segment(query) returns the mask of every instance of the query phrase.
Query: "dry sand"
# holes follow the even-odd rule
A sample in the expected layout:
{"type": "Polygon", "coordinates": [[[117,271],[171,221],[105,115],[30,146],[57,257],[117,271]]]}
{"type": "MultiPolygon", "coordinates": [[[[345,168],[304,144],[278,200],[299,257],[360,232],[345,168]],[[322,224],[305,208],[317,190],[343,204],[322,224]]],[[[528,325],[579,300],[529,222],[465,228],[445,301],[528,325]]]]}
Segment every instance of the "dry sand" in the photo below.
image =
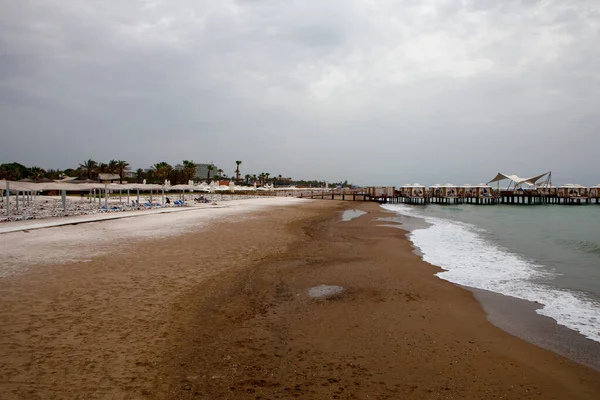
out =
{"type": "Polygon", "coordinates": [[[192,231],[197,231],[213,223],[232,219],[239,221],[252,217],[249,213],[268,207],[294,204],[303,201],[293,198],[264,197],[244,200],[232,200],[214,205],[210,204],[187,208],[176,208],[94,215],[87,215],[36,220],[11,222],[0,225],[0,277],[22,273],[37,265],[56,264],[77,261],[89,262],[94,257],[110,252],[113,253],[131,249],[142,240],[153,239],[162,239],[192,231]]]}
{"type": "MultiPolygon", "coordinates": [[[[175,236],[132,241],[109,247],[86,262],[39,264],[25,272],[0,279],[0,391],[2,399],[97,398],[133,399],[142,398],[262,399],[283,398],[328,399],[515,398],[595,399],[600,397],[600,373],[513,337],[490,324],[470,292],[432,276],[438,269],[419,260],[399,228],[377,226],[373,218],[384,214],[375,203],[359,205],[369,213],[347,222],[340,222],[340,211],[350,203],[327,201],[305,201],[299,204],[255,209],[248,218],[215,219],[206,230],[199,221],[175,236]],[[344,291],[322,299],[308,297],[309,289],[321,285],[342,286],[344,291]]],[[[66,238],[57,241],[67,247],[66,238]]]]}

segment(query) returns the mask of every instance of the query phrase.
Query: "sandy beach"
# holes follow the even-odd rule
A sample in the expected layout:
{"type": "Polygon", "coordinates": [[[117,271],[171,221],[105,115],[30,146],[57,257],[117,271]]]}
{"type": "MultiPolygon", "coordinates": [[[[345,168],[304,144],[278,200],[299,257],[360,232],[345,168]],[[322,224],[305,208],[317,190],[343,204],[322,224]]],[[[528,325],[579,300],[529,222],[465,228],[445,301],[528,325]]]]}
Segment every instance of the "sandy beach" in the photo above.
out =
{"type": "Polygon", "coordinates": [[[2,399],[140,399],[261,399],[290,398],[321,399],[439,399],[595,399],[600,397],[600,373],[504,332],[487,321],[486,314],[471,292],[433,276],[438,269],[420,260],[400,229],[375,220],[388,215],[376,204],[278,198],[231,202],[231,206],[0,234],[0,391],[2,399]],[[322,284],[343,287],[341,292],[326,298],[310,298],[309,290],[322,284]],[[359,208],[367,213],[348,221],[340,221],[345,208],[359,208]]]}

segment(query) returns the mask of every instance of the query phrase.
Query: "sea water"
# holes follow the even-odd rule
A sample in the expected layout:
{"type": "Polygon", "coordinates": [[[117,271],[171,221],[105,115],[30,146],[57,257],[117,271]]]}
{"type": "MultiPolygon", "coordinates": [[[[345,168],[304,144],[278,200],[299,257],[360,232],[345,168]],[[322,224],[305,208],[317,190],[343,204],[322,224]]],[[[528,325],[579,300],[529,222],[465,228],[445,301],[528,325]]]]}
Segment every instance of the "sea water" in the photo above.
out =
{"type": "Polygon", "coordinates": [[[445,269],[437,275],[451,282],[539,303],[543,306],[536,312],[554,319],[560,324],[579,332],[592,340],[600,342],[600,206],[521,206],[429,205],[425,206],[385,205],[385,209],[404,215],[424,219],[429,225],[414,229],[409,234],[409,238],[421,253],[424,260],[445,269]]]}

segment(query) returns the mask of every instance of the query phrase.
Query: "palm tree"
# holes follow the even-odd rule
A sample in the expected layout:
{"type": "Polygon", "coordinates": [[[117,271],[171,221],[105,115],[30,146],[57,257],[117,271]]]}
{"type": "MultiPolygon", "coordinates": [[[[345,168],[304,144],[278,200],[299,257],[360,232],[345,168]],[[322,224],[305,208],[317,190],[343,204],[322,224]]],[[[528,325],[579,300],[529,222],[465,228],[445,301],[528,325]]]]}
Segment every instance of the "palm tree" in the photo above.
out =
{"type": "Polygon", "coordinates": [[[116,172],[119,174],[120,178],[120,182],[122,185],[123,181],[123,178],[125,174],[126,171],[129,170],[129,165],[130,164],[125,161],[121,160],[117,160],[115,166],[116,172]]]}
{"type": "Polygon", "coordinates": [[[223,172],[225,172],[221,169],[218,169],[217,171],[219,180],[223,175],[223,172]]]}
{"type": "Polygon", "coordinates": [[[236,171],[235,169],[236,177],[236,181],[239,181],[240,179],[240,166],[242,163],[242,161],[235,161],[236,165],[236,171]]]}
{"type": "MultiPolygon", "coordinates": [[[[58,179],[59,177],[63,172],[60,170],[49,169],[45,174],[48,179],[58,179]]],[[[81,172],[81,168],[77,168],[80,170],[81,172]]],[[[82,176],[86,176],[84,175],[79,175],[82,176]]]]}
{"type": "Polygon", "coordinates": [[[194,180],[196,173],[196,166],[194,162],[189,160],[184,160],[183,163],[184,169],[183,167],[183,172],[186,182],[184,183],[186,183],[190,180],[194,180]]]}
{"type": "Polygon", "coordinates": [[[245,177],[245,183],[248,184],[249,184],[249,179],[250,181],[251,176],[250,174],[246,174],[245,177]]]}
{"type": "Polygon", "coordinates": [[[109,173],[109,165],[105,163],[101,163],[99,164],[98,164],[96,169],[98,173],[109,173]]]}
{"type": "Polygon", "coordinates": [[[40,167],[34,166],[35,167],[31,167],[29,170],[31,174],[31,179],[35,181],[40,180],[45,177],[46,173],[46,171],[40,167]]]}
{"type": "Polygon", "coordinates": [[[270,173],[265,173],[265,177],[267,184],[268,182],[270,173]]]}
{"type": "Polygon", "coordinates": [[[213,171],[214,167],[213,165],[208,165],[207,168],[208,171],[207,176],[207,183],[210,183],[211,179],[211,172],[213,171]]]}
{"type": "Polygon", "coordinates": [[[117,167],[118,161],[113,159],[111,159],[108,164],[107,168],[107,172],[111,174],[117,174],[118,169],[117,167]]]}
{"type": "Polygon", "coordinates": [[[160,184],[164,184],[164,182],[171,172],[172,170],[172,166],[166,162],[162,162],[158,163],[153,166],[154,170],[154,175],[159,179],[160,183],[160,184]]]}
{"type": "Polygon", "coordinates": [[[144,171],[142,168],[138,168],[136,171],[136,174],[137,182],[140,183],[143,181],[144,171]]]}
{"type": "Polygon", "coordinates": [[[88,159],[88,160],[81,164],[79,164],[79,168],[84,176],[88,178],[88,179],[92,179],[92,177],[97,171],[98,167],[98,163],[92,159],[88,159]]]}
{"type": "Polygon", "coordinates": [[[257,176],[258,175],[254,174],[253,173],[252,178],[253,183],[255,183],[257,180],[257,176]]]}

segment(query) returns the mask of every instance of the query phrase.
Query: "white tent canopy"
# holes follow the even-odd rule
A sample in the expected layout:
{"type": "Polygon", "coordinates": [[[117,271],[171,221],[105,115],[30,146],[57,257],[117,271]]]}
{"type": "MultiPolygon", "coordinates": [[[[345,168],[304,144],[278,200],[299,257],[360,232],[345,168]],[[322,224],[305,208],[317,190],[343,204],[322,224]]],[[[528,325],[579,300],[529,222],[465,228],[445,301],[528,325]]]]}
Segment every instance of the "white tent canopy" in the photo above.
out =
{"type": "Polygon", "coordinates": [[[0,180],[0,190],[6,190],[7,186],[13,191],[31,191],[42,190],[35,187],[41,184],[30,182],[18,182],[12,181],[0,180]]]}
{"type": "Polygon", "coordinates": [[[186,190],[191,191],[200,189],[197,187],[192,185],[180,184],[178,185],[176,185],[168,187],[169,190],[186,190]]]}
{"type": "Polygon", "coordinates": [[[5,190],[7,187],[7,183],[11,191],[47,191],[51,190],[80,191],[85,191],[93,189],[104,190],[104,189],[113,190],[134,190],[138,189],[142,191],[159,190],[202,190],[202,187],[186,185],[166,186],[158,184],[140,184],[136,183],[128,184],[106,183],[68,183],[64,181],[46,182],[39,183],[31,182],[20,182],[0,180],[0,190],[5,190]]]}
{"type": "Polygon", "coordinates": [[[514,174],[510,175],[501,173],[499,173],[491,180],[488,183],[498,182],[507,179],[511,181],[516,185],[520,185],[525,184],[531,186],[535,186],[536,182],[545,176],[550,174],[550,171],[545,173],[531,177],[527,178],[522,178],[514,174]]]}

